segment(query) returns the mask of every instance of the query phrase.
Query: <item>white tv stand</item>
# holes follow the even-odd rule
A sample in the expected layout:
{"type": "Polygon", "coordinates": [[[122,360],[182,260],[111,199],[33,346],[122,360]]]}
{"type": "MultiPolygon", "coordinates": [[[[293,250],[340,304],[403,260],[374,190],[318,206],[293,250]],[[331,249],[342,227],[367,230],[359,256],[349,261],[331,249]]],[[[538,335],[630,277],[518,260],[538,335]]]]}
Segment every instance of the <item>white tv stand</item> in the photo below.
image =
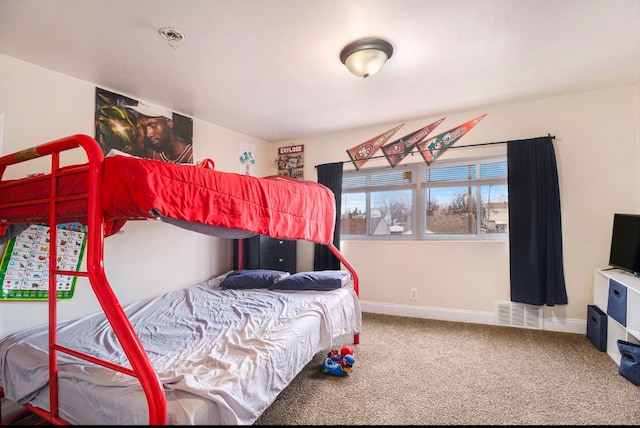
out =
{"type": "Polygon", "coordinates": [[[622,325],[608,314],[607,318],[607,341],[606,352],[619,366],[620,362],[620,355],[617,344],[617,340],[621,339],[629,342],[640,344],[640,278],[618,269],[610,268],[597,268],[594,274],[594,304],[600,308],[603,312],[607,313],[607,307],[609,295],[609,281],[612,279],[626,287],[627,295],[627,306],[626,327],[622,325]]]}

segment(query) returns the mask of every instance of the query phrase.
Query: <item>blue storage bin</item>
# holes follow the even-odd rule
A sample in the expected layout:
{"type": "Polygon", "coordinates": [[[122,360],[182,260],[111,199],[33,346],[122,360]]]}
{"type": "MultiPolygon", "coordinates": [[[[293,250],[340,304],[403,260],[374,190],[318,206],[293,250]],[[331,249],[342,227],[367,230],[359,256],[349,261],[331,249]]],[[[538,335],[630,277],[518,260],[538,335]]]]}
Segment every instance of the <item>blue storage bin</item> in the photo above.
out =
{"type": "Polygon", "coordinates": [[[607,314],[610,316],[623,326],[626,327],[627,305],[627,287],[612,279],[609,279],[609,289],[607,310],[607,314]]]}
{"type": "Polygon", "coordinates": [[[596,348],[601,351],[606,351],[607,343],[607,315],[599,308],[595,305],[588,305],[587,322],[587,337],[596,348]]]}

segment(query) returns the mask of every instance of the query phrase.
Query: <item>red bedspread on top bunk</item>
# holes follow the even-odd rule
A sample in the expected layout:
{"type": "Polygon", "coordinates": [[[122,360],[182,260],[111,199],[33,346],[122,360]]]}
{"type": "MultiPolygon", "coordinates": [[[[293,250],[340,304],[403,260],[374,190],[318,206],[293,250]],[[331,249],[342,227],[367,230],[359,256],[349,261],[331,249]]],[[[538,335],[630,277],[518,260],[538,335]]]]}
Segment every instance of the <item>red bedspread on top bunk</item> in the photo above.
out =
{"type": "MultiPolygon", "coordinates": [[[[223,235],[222,230],[236,230],[283,239],[302,239],[326,245],[332,241],[335,222],[335,200],[332,191],[318,183],[275,176],[261,178],[220,171],[204,166],[176,164],[127,156],[104,157],[101,187],[102,205],[106,219],[117,221],[158,217],[212,235],[223,235]],[[198,225],[212,229],[197,229],[198,225]]],[[[3,181],[0,190],[0,220],[6,224],[48,223],[49,202],[44,200],[50,193],[50,174],[18,180],[3,181]],[[27,206],[11,206],[3,205],[22,201],[39,199],[43,202],[27,206]]],[[[57,195],[67,195],[88,192],[88,173],[83,165],[61,168],[57,181],[57,195]]],[[[58,204],[59,222],[82,221],[86,218],[87,203],[83,200],[60,200],[58,204]]]]}

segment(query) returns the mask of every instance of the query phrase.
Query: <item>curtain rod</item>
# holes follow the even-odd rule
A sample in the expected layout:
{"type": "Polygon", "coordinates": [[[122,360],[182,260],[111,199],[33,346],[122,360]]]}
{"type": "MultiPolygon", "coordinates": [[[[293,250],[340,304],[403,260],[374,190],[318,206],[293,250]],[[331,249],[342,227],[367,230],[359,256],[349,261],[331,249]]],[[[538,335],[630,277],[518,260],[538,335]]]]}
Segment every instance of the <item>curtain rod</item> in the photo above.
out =
{"type": "MultiPolygon", "coordinates": [[[[499,141],[501,142],[493,142],[474,144],[455,146],[451,146],[446,150],[459,148],[476,147],[490,145],[501,144],[505,144],[510,141],[499,141]]],[[[379,155],[377,156],[373,156],[362,160],[368,160],[381,158],[385,158],[385,155],[379,155]]],[[[404,156],[411,154],[412,155],[416,153],[420,153],[420,150],[414,151],[413,150],[409,152],[404,156]]],[[[345,161],[341,161],[341,163],[346,164],[355,162],[352,160],[345,161]]],[[[548,134],[547,136],[553,140],[555,140],[555,135],[548,134]]],[[[317,168],[319,165],[314,166],[317,168]]],[[[510,140],[515,141],[517,140],[510,140]]],[[[337,163],[339,162],[334,162],[337,163]]]]}

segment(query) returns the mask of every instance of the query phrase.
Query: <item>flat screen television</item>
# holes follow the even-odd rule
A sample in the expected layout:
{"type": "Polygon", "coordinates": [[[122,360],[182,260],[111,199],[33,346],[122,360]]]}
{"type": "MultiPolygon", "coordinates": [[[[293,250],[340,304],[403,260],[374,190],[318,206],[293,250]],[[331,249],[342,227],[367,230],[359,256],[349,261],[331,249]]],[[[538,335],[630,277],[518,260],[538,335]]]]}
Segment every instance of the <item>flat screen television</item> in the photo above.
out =
{"type": "Polygon", "coordinates": [[[636,276],[640,276],[640,215],[616,213],[614,215],[609,264],[611,266],[625,271],[631,273],[636,276]]]}

